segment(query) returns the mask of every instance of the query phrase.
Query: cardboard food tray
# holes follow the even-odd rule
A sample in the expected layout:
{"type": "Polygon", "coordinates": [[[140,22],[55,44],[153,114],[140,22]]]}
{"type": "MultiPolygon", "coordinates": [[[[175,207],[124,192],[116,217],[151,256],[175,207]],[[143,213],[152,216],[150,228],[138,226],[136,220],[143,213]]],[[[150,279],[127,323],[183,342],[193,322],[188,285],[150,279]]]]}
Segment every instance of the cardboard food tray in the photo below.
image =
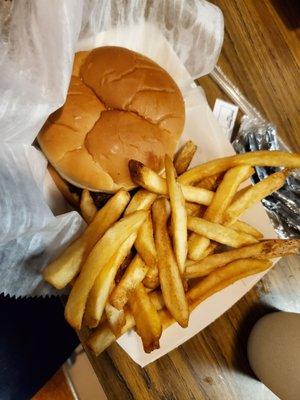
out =
{"type": "MultiPolygon", "coordinates": [[[[105,41],[101,35],[80,43],[77,50],[87,50],[102,45],[120,45],[142,53],[152,58],[161,65],[166,68],[176,81],[182,91],[186,107],[186,120],[184,132],[179,143],[181,144],[188,140],[191,140],[199,147],[191,165],[202,163],[214,158],[222,157],[234,154],[233,149],[223,130],[215,118],[209,106],[203,89],[196,85],[166,40],[160,36],[151,43],[159,43],[154,52],[146,46],[143,40],[147,41],[147,35],[144,37],[140,36],[138,43],[134,42],[123,42],[122,35],[115,36],[106,34],[105,41]],[[143,51],[146,47],[148,51],[143,51]]],[[[174,349],[201,331],[225,312],[250,290],[261,278],[265,272],[241,280],[212,296],[199,305],[191,314],[188,328],[181,328],[178,324],[174,324],[163,332],[160,342],[160,348],[147,355],[143,350],[142,342],[133,329],[118,339],[118,343],[136,363],[143,367],[161,357],[174,349]]],[[[242,219],[261,231],[266,239],[276,237],[273,227],[262,205],[258,204],[246,213],[242,219]]],[[[159,34],[152,31],[152,39],[154,34],[159,34]]]]}

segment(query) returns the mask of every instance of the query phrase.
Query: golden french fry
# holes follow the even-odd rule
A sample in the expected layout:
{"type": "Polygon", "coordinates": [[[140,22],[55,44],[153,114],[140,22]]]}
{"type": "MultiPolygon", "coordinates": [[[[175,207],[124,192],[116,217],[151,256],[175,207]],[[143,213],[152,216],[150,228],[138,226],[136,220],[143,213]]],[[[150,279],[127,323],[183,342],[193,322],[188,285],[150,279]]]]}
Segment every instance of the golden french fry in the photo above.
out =
{"type": "Polygon", "coordinates": [[[160,283],[162,292],[166,306],[172,315],[182,327],[186,327],[188,323],[189,313],[183,285],[177,263],[173,251],[167,228],[167,223],[169,216],[169,204],[167,198],[159,198],[154,203],[152,207],[152,211],[154,227],[154,235],[156,248],[157,252],[160,283]]]}
{"type": "Polygon", "coordinates": [[[134,291],[138,284],[142,282],[146,275],[148,267],[143,261],[139,255],[137,254],[132,261],[130,265],[129,265],[120,281],[115,288],[110,296],[110,302],[115,308],[120,309],[124,308],[127,302],[130,295],[134,291]]]}
{"type": "Polygon", "coordinates": [[[240,216],[242,214],[255,203],[260,201],[264,198],[271,194],[275,191],[281,188],[285,184],[286,174],[283,172],[276,172],[256,184],[252,186],[246,191],[235,201],[228,207],[225,213],[223,223],[229,225],[236,221],[240,216]]]}
{"type": "Polygon", "coordinates": [[[81,195],[80,204],[80,208],[82,216],[87,223],[91,223],[97,212],[97,209],[91,196],[89,190],[85,189],[84,188],[81,195]]]}
{"type": "Polygon", "coordinates": [[[120,190],[110,199],[102,209],[98,211],[91,224],[86,228],[85,232],[68,247],[52,262],[44,269],[43,274],[44,279],[58,289],[64,288],[79,272],[82,264],[96,243],[109,228],[119,219],[130,199],[130,196],[128,192],[124,190],[120,190]]]}
{"type": "Polygon", "coordinates": [[[60,191],[68,202],[73,206],[77,208],[79,206],[80,200],[80,196],[78,193],[70,191],[70,185],[64,180],[61,177],[53,167],[51,164],[48,164],[47,168],[55,184],[60,191]]]}
{"type": "Polygon", "coordinates": [[[275,258],[292,254],[297,254],[300,249],[300,240],[294,239],[289,240],[271,239],[272,240],[267,240],[254,244],[216,254],[209,255],[204,259],[198,262],[190,263],[186,266],[186,276],[188,279],[206,276],[216,269],[234,261],[240,259],[248,258],[265,259],[275,258]]]}
{"type": "Polygon", "coordinates": [[[157,311],[145,289],[141,282],[135,289],[130,296],[128,302],[134,318],[136,327],[136,331],[141,338],[143,343],[144,351],[147,353],[149,353],[155,349],[159,348],[159,339],[162,332],[162,328],[159,316],[157,311]]]}
{"type": "Polygon", "coordinates": [[[115,276],[120,266],[130,251],[136,238],[136,233],[132,233],[128,239],[124,241],[116,252],[111,258],[108,262],[101,270],[95,281],[91,290],[88,296],[84,317],[85,322],[88,327],[93,328],[98,325],[103,313],[111,288],[114,283],[115,276]]]}
{"type": "Polygon", "coordinates": [[[131,199],[123,215],[127,215],[138,210],[149,210],[155,200],[157,196],[157,195],[148,191],[144,189],[139,189],[131,199]]]}
{"type": "MultiPolygon", "coordinates": [[[[112,331],[109,325],[108,321],[105,321],[95,329],[88,339],[87,344],[93,351],[97,356],[101,353],[106,349],[119,337],[131,329],[135,326],[135,321],[131,312],[125,309],[125,323],[122,327],[119,335],[115,335],[112,331]]],[[[164,306],[164,302],[161,293],[153,292],[149,293],[149,297],[157,310],[161,310],[164,306]]]]}
{"type": "Polygon", "coordinates": [[[211,203],[208,207],[204,215],[204,218],[210,221],[219,223],[222,222],[223,214],[230,204],[238,188],[242,182],[254,173],[254,169],[247,165],[241,165],[236,167],[229,169],[225,174],[223,178],[216,191],[211,203]]]}
{"type": "Polygon", "coordinates": [[[189,170],[182,174],[177,180],[182,184],[187,185],[194,184],[209,176],[223,172],[233,167],[240,165],[261,166],[296,168],[300,168],[300,153],[290,153],[279,151],[255,151],[217,159],[204,163],[189,170]]]}
{"type": "Polygon", "coordinates": [[[211,176],[208,176],[200,181],[201,182],[198,182],[196,186],[199,187],[210,190],[211,191],[215,191],[219,185],[223,177],[223,173],[217,173],[211,176]]]}
{"type": "Polygon", "coordinates": [[[141,227],[138,232],[137,238],[135,242],[135,247],[138,253],[142,259],[149,268],[143,282],[148,287],[154,288],[159,284],[158,276],[157,257],[154,240],[153,233],[153,229],[151,215],[149,215],[141,227]]]}
{"type": "MultiPolygon", "coordinates": [[[[164,195],[168,195],[168,192],[166,180],[148,167],[147,167],[142,163],[138,161],[134,160],[129,160],[129,168],[132,180],[137,184],[141,186],[149,191],[153,193],[164,195]]],[[[185,200],[194,203],[209,205],[213,198],[214,192],[202,188],[191,186],[184,185],[180,185],[185,200]]]]}
{"type": "Polygon", "coordinates": [[[165,157],[165,166],[167,185],[170,199],[171,209],[171,217],[172,221],[171,225],[173,245],[175,255],[180,272],[183,277],[184,274],[186,257],[187,255],[187,215],[185,207],[185,203],[182,192],[180,187],[176,181],[176,173],[171,159],[167,154],[165,157]]]}
{"type": "Polygon", "coordinates": [[[257,239],[261,239],[263,238],[263,234],[255,228],[243,221],[237,220],[232,225],[231,223],[230,228],[240,232],[243,232],[248,234],[256,238],[257,239]]]}
{"type": "Polygon", "coordinates": [[[174,158],[174,166],[177,174],[179,175],[186,171],[188,168],[193,158],[193,157],[197,150],[197,146],[191,141],[189,140],[179,149],[174,158]]]}
{"type": "Polygon", "coordinates": [[[215,223],[196,217],[188,217],[188,229],[200,235],[204,236],[204,239],[207,238],[226,245],[233,247],[240,247],[246,244],[250,244],[258,241],[252,236],[242,232],[238,232],[228,227],[215,223]]]}
{"type": "Polygon", "coordinates": [[[272,263],[270,260],[259,260],[251,258],[247,258],[234,261],[212,272],[193,287],[187,294],[188,302],[191,303],[198,304],[208,297],[241,279],[246,277],[263,271],[271,267],[272,263]]]}
{"type": "MultiPolygon", "coordinates": [[[[88,339],[87,344],[96,355],[98,355],[108,348],[112,343],[116,341],[117,337],[112,331],[110,327],[109,322],[106,320],[94,330],[88,339]]],[[[131,329],[135,326],[135,321],[133,317],[131,312],[125,311],[125,323],[121,329],[120,336],[131,329]]]]}
{"type": "Polygon", "coordinates": [[[105,311],[108,323],[111,329],[115,336],[116,336],[120,335],[122,327],[124,326],[126,322],[124,309],[120,310],[119,310],[114,307],[109,303],[106,303],[105,307],[105,311]]]}
{"type": "Polygon", "coordinates": [[[109,261],[113,255],[118,250],[121,245],[131,234],[136,232],[142,224],[148,215],[147,211],[140,210],[125,216],[108,229],[102,237],[93,248],[82,267],[80,274],[73,287],[69,296],[65,309],[65,317],[70,324],[72,326],[76,329],[80,329],[88,295],[93,286],[96,279],[101,270],[109,261]]]}
{"type": "MultiPolygon", "coordinates": [[[[267,269],[271,266],[271,262],[267,260],[245,259],[234,261],[233,263],[214,272],[202,280],[191,289],[187,294],[189,302],[189,310],[190,312],[198,306],[203,301],[210,296],[239,280],[251,275],[259,273],[267,269]],[[220,271],[217,275],[216,273],[220,271]]],[[[99,354],[109,347],[117,338],[110,329],[108,324],[106,321],[94,331],[88,340],[87,344],[94,352],[97,356],[99,354]]],[[[162,309],[163,303],[158,303],[157,308],[163,329],[165,329],[174,323],[175,321],[173,317],[166,308],[162,309]]],[[[133,328],[135,324],[134,318],[129,311],[125,312],[126,318],[126,322],[121,331],[121,335],[133,328]]]]}
{"type": "MultiPolygon", "coordinates": [[[[240,184],[254,173],[254,169],[247,165],[241,165],[230,169],[226,172],[216,191],[214,196],[210,204],[205,211],[203,218],[209,221],[217,223],[221,223],[226,209],[227,209],[235,195],[240,184]]],[[[210,240],[194,233],[189,237],[189,245],[188,254],[190,259],[199,260],[202,256],[203,252],[208,248],[210,240]]]]}
{"type": "Polygon", "coordinates": [[[187,202],[186,201],[185,206],[187,214],[187,215],[192,216],[197,216],[202,217],[204,214],[205,210],[205,206],[199,204],[187,202]]]}
{"type": "MultiPolygon", "coordinates": [[[[212,273],[203,279],[197,284],[186,294],[189,302],[189,311],[191,312],[201,303],[206,299],[221,290],[224,289],[237,281],[252,275],[262,272],[271,267],[272,263],[268,260],[245,259],[241,260],[238,260],[212,273]]],[[[159,314],[163,329],[163,330],[172,325],[175,321],[165,308],[159,311],[159,314]]]]}

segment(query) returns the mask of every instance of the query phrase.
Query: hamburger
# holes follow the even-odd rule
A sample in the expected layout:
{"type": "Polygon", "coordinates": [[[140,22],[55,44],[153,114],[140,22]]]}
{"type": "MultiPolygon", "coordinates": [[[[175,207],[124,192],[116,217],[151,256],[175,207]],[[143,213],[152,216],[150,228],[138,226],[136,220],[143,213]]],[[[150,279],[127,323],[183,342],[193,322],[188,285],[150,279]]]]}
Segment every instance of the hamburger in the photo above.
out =
{"type": "Polygon", "coordinates": [[[132,190],[135,186],[131,179],[128,167],[129,160],[134,159],[142,162],[157,172],[162,172],[165,154],[173,155],[183,130],[185,118],[184,102],[179,89],[169,74],[157,64],[145,56],[121,47],[106,46],[97,48],[91,51],[78,52],[75,56],[70,84],[65,104],[49,117],[38,136],[38,143],[51,164],[51,175],[63,193],[69,191],[68,200],[75,204],[82,189],[88,189],[94,198],[99,198],[99,193],[105,193],[107,198],[121,188],[132,190]]]}

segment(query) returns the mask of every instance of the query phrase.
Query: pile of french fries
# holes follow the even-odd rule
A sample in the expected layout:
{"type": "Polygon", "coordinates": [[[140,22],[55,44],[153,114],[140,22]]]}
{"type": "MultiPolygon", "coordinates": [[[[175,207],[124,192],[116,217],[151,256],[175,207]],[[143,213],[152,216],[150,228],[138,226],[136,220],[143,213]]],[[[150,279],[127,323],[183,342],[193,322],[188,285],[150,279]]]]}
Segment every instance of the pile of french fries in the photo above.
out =
{"type": "Polygon", "coordinates": [[[240,220],[243,213],[253,205],[283,186],[287,175],[294,168],[300,168],[300,155],[275,151],[252,152],[214,160],[187,170],[197,147],[191,142],[187,142],[175,157],[174,162],[166,154],[164,175],[160,175],[138,161],[130,160],[129,167],[132,179],[141,188],[131,197],[127,191],[120,189],[99,211],[95,206],[88,191],[84,189],[80,202],[81,213],[88,223],[86,231],[43,271],[44,279],[60,290],[69,284],[72,288],[65,308],[65,317],[72,327],[79,331],[84,325],[91,329],[87,343],[96,354],[101,353],[122,334],[134,327],[141,338],[146,353],[159,348],[159,340],[164,329],[175,321],[183,327],[188,326],[190,312],[205,299],[238,280],[268,269],[272,264],[271,259],[300,252],[300,240],[263,240],[263,235],[255,228],[240,220]],[[285,167],[279,172],[274,173],[253,186],[242,185],[254,172],[253,166],[285,167]]]}

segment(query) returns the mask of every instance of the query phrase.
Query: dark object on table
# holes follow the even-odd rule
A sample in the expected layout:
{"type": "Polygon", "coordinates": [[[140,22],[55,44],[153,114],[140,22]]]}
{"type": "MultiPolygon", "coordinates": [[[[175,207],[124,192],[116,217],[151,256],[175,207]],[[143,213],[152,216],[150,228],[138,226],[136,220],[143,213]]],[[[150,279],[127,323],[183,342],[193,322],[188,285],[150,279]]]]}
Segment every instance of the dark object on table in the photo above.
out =
{"type": "Polygon", "coordinates": [[[0,295],[0,311],[1,319],[0,342],[0,400],[28,400],[42,387],[64,362],[78,345],[79,341],[77,336],[64,320],[63,310],[61,299],[57,297],[45,298],[13,299],[8,296],[0,295]]]}

